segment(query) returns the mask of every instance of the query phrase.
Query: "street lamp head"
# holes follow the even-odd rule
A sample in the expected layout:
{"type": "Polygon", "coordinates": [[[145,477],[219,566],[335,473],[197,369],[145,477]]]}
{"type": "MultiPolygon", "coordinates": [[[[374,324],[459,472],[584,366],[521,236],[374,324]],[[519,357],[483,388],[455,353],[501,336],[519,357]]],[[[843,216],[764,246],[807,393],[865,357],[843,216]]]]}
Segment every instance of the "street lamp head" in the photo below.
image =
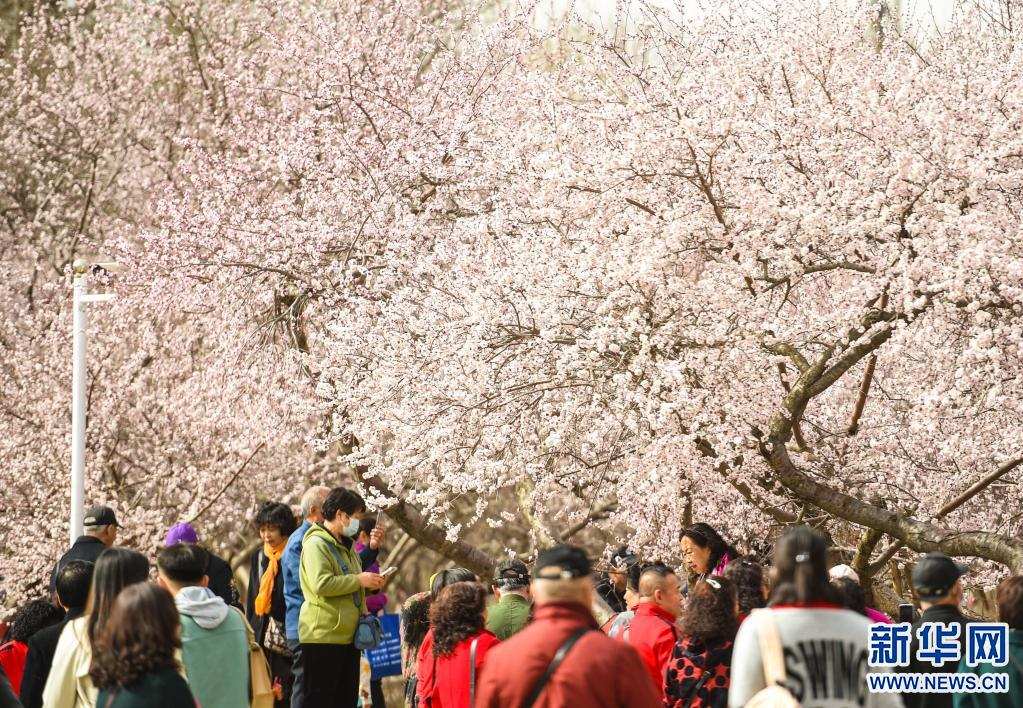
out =
{"type": "Polygon", "coordinates": [[[115,275],[121,273],[124,269],[123,265],[116,261],[110,260],[105,261],[99,260],[94,261],[86,258],[79,258],[74,261],[72,266],[75,276],[81,276],[88,273],[94,276],[109,275],[115,275]]]}
{"type": "Polygon", "coordinates": [[[115,275],[121,273],[125,269],[121,263],[114,261],[99,261],[92,264],[92,275],[99,275],[104,274],[115,275]]]}

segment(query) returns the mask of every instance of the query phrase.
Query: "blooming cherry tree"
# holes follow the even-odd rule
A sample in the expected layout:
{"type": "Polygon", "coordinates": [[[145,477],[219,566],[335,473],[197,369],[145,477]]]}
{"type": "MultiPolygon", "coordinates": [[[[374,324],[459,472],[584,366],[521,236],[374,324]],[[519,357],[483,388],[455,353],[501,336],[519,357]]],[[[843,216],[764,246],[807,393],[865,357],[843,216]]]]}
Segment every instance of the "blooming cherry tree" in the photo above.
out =
{"type": "MultiPolygon", "coordinates": [[[[1022,569],[1018,485],[1022,320],[1020,52],[1013,33],[967,8],[944,33],[923,38],[876,30],[876,10],[789,0],[770,13],[731,4],[693,19],[649,5],[620,12],[613,33],[574,16],[540,28],[526,9],[430,14],[417,3],[322,4],[289,0],[240,8],[226,3],[146,7],[100,2],[90,40],[110,49],[59,82],[16,80],[72,112],[106,85],[100,105],[119,111],[106,125],[131,126],[120,141],[97,128],[106,191],[102,243],[130,266],[118,287],[131,323],[111,327],[109,348],[119,376],[142,365],[137,352],[161,351],[137,396],[111,398],[129,421],[154,408],[162,416],[144,442],[167,476],[128,502],[136,514],[165,524],[172,508],[152,500],[185,468],[194,508],[213,502],[236,511],[289,480],[349,465],[372,499],[422,542],[482,571],[493,561],[469,541],[525,523],[535,544],[572,537],[588,526],[671,557],[681,524],[705,519],[743,543],[764,539],[766,526],[809,520],[845,543],[866,529],[857,560],[866,569],[906,547],[978,557],[1022,569]],[[198,442],[184,458],[151,442],[162,429],[198,442]],[[271,457],[231,482],[238,467],[261,441],[271,457]],[[115,88],[97,79],[107,62],[123,77],[115,88]]],[[[54,494],[62,472],[57,418],[48,421],[49,472],[21,494],[27,501],[54,494]]],[[[18,371],[55,367],[67,344],[51,336],[22,351],[18,371]]],[[[33,395],[45,413],[67,405],[23,373],[25,383],[6,400],[33,395]]],[[[38,212],[70,224],[80,201],[38,212]]],[[[38,99],[30,119],[50,126],[38,99]]],[[[26,434],[10,415],[12,440],[26,434]]]]}

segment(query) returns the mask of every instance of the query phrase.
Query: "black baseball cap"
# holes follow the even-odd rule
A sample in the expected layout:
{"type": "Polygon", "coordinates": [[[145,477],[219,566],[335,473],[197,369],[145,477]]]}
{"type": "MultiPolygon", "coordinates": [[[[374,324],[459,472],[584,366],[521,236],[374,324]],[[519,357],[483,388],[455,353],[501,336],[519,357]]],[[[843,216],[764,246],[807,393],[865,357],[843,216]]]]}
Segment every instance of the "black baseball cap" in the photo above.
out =
{"type": "Polygon", "coordinates": [[[920,597],[927,600],[941,598],[948,594],[955,582],[968,571],[968,567],[958,563],[945,554],[938,552],[933,552],[927,554],[918,561],[912,572],[912,580],[914,588],[920,597]]]}
{"type": "Polygon", "coordinates": [[[627,571],[630,567],[638,562],[638,556],[627,548],[627,546],[621,546],[612,557],[610,563],[612,568],[618,571],[623,572],[627,571]]]}
{"type": "Polygon", "coordinates": [[[551,580],[565,580],[586,577],[592,573],[592,567],[590,561],[583,549],[569,545],[559,545],[540,553],[534,565],[534,577],[538,579],[551,580]],[[556,567],[559,571],[552,570],[556,567]]]}
{"type": "Polygon", "coordinates": [[[496,585],[507,587],[523,587],[529,584],[530,580],[530,576],[528,568],[523,561],[516,559],[510,559],[497,566],[494,581],[496,585]]]}
{"type": "Polygon", "coordinates": [[[113,509],[107,506],[93,506],[87,510],[83,520],[83,526],[88,527],[97,527],[110,525],[119,526],[113,509]]]}

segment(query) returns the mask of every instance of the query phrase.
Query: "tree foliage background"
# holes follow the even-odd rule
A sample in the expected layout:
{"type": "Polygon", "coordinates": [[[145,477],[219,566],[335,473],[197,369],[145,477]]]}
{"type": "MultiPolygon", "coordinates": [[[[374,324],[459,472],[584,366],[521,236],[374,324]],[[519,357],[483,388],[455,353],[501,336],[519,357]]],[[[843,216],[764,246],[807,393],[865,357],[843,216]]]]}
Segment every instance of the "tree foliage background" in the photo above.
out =
{"type": "Polygon", "coordinates": [[[128,266],[123,275],[90,283],[118,293],[116,305],[91,310],[88,466],[90,499],[116,501],[131,543],[152,548],[171,521],[193,518],[221,548],[244,549],[253,534],[242,521],[261,497],[293,501],[309,481],[359,483],[408,535],[403,551],[424,547],[485,572],[494,556],[572,537],[600,550],[625,540],[671,559],[681,525],[705,519],[753,550],[780,525],[803,521],[821,526],[866,575],[890,574],[897,587],[910,551],[938,549],[987,561],[988,575],[1023,567],[1018,484],[1023,295],[1021,54],[1013,7],[965,5],[941,34],[879,21],[879,5],[784,2],[766,10],[733,2],[694,14],[655,5],[624,4],[607,26],[574,13],[540,24],[532,7],[453,7],[406,2],[99,2],[86,6],[16,5],[2,70],[0,213],[4,318],[0,431],[3,486],[0,567],[9,591],[30,592],[65,541],[69,369],[69,265],[79,255],[110,254],[128,266]]]}

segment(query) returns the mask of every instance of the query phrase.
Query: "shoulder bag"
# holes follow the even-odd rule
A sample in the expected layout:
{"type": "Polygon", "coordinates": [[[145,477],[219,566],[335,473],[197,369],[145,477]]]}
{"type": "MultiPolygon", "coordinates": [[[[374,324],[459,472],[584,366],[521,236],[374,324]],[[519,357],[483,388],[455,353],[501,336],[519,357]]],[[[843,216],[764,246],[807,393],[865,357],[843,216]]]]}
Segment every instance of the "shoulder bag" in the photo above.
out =
{"type": "MultiPolygon", "coordinates": [[[[360,615],[354,634],[353,641],[354,646],[361,651],[373,650],[382,642],[383,632],[382,626],[377,616],[366,613],[360,615]]],[[[323,541],[327,546],[338,562],[344,574],[352,574],[347,564],[335,546],[327,541],[323,541]]],[[[362,605],[360,601],[360,590],[350,594],[358,612],[362,614],[362,605]]]]}
{"type": "Polygon", "coordinates": [[[542,693],[551,678],[566,656],[579,639],[588,632],[592,631],[590,627],[582,627],[572,633],[564,643],[557,650],[547,668],[535,684],[523,703],[521,708],[531,708],[542,693]]]}
{"type": "Polygon", "coordinates": [[[478,637],[472,640],[470,647],[470,706],[475,706],[476,684],[476,662],[477,648],[479,639],[478,637]]]}
{"type": "Polygon", "coordinates": [[[751,697],[745,708],[800,708],[801,704],[785,685],[786,677],[783,648],[775,621],[771,609],[755,609],[751,616],[759,616],[761,620],[757,628],[764,677],[766,686],[751,697]]]}
{"type": "Polygon", "coordinates": [[[250,694],[251,708],[273,708],[275,696],[269,670],[268,664],[262,648],[256,640],[255,634],[243,613],[238,608],[233,608],[240,616],[244,625],[249,646],[250,684],[250,694]]]}

